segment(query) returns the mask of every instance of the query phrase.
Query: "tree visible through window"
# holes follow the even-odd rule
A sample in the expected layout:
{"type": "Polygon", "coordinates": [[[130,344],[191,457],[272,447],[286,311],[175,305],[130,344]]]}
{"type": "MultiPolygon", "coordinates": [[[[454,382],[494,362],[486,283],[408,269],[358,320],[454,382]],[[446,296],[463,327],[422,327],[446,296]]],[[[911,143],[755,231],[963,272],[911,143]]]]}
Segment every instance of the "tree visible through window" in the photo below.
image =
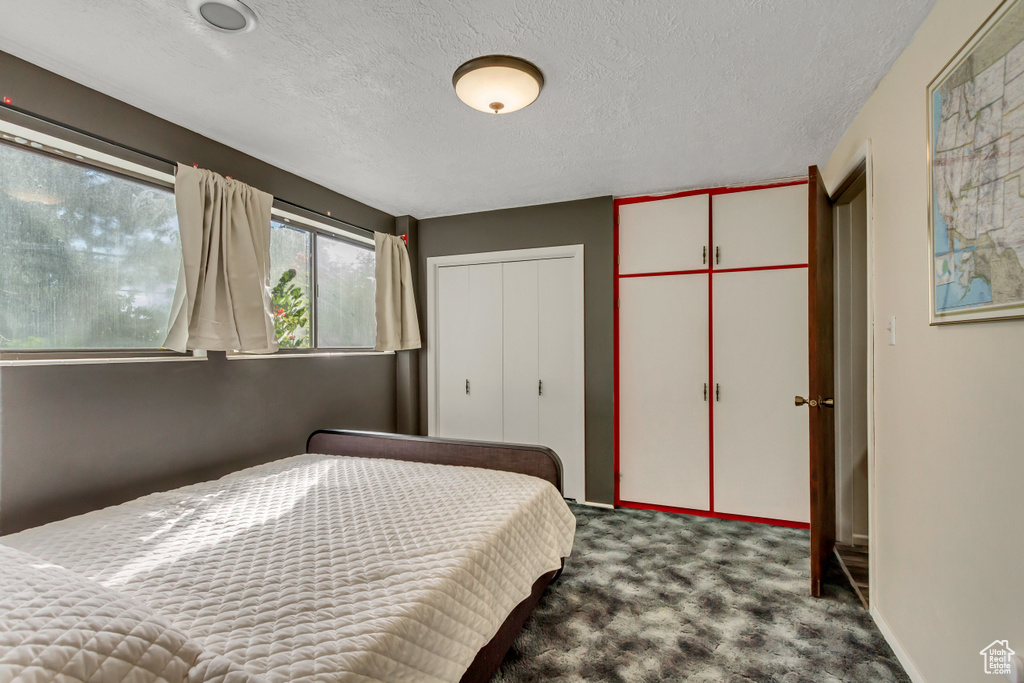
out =
{"type": "Polygon", "coordinates": [[[0,349],[128,349],[160,347],[165,340],[181,256],[173,192],[149,184],[7,144],[0,144],[0,349]]]}
{"type": "Polygon", "coordinates": [[[312,345],[311,325],[312,321],[311,300],[312,283],[311,266],[311,246],[312,236],[309,231],[294,228],[275,221],[272,224],[270,245],[271,253],[271,304],[277,338],[281,348],[308,348],[312,345]]]}

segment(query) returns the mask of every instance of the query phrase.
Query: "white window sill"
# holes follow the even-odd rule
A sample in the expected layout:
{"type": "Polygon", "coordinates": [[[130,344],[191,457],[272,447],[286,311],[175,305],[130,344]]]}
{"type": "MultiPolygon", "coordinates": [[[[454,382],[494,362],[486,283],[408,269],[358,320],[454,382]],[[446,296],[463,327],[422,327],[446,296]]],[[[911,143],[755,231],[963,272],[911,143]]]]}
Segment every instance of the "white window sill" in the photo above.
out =
{"type": "Polygon", "coordinates": [[[354,350],[352,351],[331,351],[296,353],[252,354],[227,354],[227,360],[231,361],[242,360],[286,359],[307,358],[343,357],[360,356],[377,356],[394,355],[394,351],[354,350]]]}
{"type": "Polygon", "coordinates": [[[190,356],[149,356],[127,357],[50,358],[30,359],[0,359],[0,367],[52,366],[65,365],[97,365],[139,363],[153,363],[207,361],[206,354],[190,356]]]}

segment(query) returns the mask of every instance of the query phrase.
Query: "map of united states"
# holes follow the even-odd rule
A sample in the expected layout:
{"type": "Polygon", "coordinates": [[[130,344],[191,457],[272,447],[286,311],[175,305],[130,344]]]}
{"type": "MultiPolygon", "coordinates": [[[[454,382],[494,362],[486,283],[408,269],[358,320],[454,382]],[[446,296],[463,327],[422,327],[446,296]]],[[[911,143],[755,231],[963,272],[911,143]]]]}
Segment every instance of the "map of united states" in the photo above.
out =
{"type": "Polygon", "coordinates": [[[1024,41],[1009,46],[1005,37],[996,43],[980,46],[986,48],[960,65],[933,94],[933,142],[935,304],[937,313],[975,308],[1005,308],[1024,304],[1024,162],[1024,41]]]}

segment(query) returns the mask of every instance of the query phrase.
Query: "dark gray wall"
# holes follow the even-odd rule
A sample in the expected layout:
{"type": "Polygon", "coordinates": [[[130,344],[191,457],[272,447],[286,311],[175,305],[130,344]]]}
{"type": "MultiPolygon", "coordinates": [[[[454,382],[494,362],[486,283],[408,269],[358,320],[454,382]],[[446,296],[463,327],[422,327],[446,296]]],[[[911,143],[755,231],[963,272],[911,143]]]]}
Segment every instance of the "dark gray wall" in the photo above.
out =
{"type": "MultiPolygon", "coordinates": [[[[0,530],[4,533],[158,490],[213,477],[241,466],[302,452],[306,436],[317,427],[346,427],[394,431],[396,422],[395,356],[229,360],[215,353],[208,361],[0,368],[0,530]]],[[[251,184],[284,199],[369,229],[394,232],[393,217],[28,63],[0,52],[0,92],[19,108],[148,153],[209,168],[251,184]]]]}
{"type": "Polygon", "coordinates": [[[152,492],[214,477],[241,467],[304,452],[305,439],[313,430],[329,426],[393,431],[395,386],[393,355],[297,358],[293,357],[228,360],[218,352],[205,361],[2,368],[0,401],[3,429],[0,481],[5,533],[152,492]]]}
{"type": "MultiPolygon", "coordinates": [[[[614,458],[613,295],[613,210],[611,196],[593,199],[421,220],[418,225],[418,290],[422,298],[426,291],[426,259],[435,256],[576,244],[584,244],[585,274],[585,306],[586,458],[587,500],[611,504],[614,496],[613,476],[614,458]]],[[[420,431],[427,432],[426,357],[420,356],[420,431]]]]}

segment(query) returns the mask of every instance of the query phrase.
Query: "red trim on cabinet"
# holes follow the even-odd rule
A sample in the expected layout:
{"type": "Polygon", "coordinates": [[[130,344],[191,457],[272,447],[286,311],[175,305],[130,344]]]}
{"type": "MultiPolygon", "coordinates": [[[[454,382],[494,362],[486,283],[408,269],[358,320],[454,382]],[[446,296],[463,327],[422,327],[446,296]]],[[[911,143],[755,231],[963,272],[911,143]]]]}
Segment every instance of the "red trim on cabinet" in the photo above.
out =
{"type": "Polygon", "coordinates": [[[709,273],[709,269],[705,269],[701,269],[680,271],[672,271],[658,272],[642,273],[620,274],[615,277],[619,278],[651,277],[664,276],[700,274],[709,273]]]}
{"type": "Polygon", "coordinates": [[[626,501],[621,501],[618,507],[666,512],[727,520],[750,522],[776,526],[803,529],[810,529],[809,523],[752,516],[723,513],[705,510],[700,510],[626,501]]]}
{"type": "Polygon", "coordinates": [[[620,467],[619,463],[620,445],[619,414],[619,310],[620,303],[619,282],[619,203],[613,200],[613,351],[614,355],[613,362],[613,421],[614,464],[613,481],[613,503],[618,506],[620,500],[619,485],[619,475],[620,467]]]}
{"type": "Polygon", "coordinates": [[[808,264],[793,264],[740,268],[714,269],[713,252],[713,196],[808,184],[808,178],[743,186],[716,187],[682,191],[663,195],[646,195],[613,199],[613,342],[614,458],[614,502],[615,506],[655,510],[723,519],[745,521],[797,528],[809,528],[809,524],[804,523],[716,512],[714,508],[714,416],[715,396],[713,347],[714,339],[713,274],[754,271],[807,268],[808,264]],[[689,275],[708,275],[708,331],[709,337],[708,368],[709,434],[709,511],[622,501],[620,495],[619,477],[620,471],[620,424],[619,307],[620,301],[619,278],[689,275]],[[619,274],[619,208],[625,205],[693,196],[708,195],[708,265],[706,269],[641,273],[619,274]]]}
{"type": "Polygon", "coordinates": [[[746,272],[759,271],[780,270],[789,269],[808,268],[808,264],[804,263],[805,264],[792,264],[768,266],[732,268],[716,270],[713,272],[718,273],[727,273],[746,272]]]}
{"type": "Polygon", "coordinates": [[[708,196],[708,214],[709,218],[708,235],[708,264],[709,268],[708,287],[708,342],[708,395],[709,403],[708,407],[709,431],[709,511],[713,514],[715,509],[714,504],[714,480],[715,476],[714,459],[714,414],[717,397],[716,387],[714,383],[714,337],[713,276],[715,259],[713,253],[714,240],[713,235],[713,206],[712,195],[708,196]]]}
{"type": "Polygon", "coordinates": [[[746,186],[731,186],[696,189],[661,195],[645,195],[621,198],[614,200],[615,206],[679,198],[704,194],[712,196],[726,194],[799,185],[806,185],[808,181],[807,177],[795,180],[746,186]]]}

